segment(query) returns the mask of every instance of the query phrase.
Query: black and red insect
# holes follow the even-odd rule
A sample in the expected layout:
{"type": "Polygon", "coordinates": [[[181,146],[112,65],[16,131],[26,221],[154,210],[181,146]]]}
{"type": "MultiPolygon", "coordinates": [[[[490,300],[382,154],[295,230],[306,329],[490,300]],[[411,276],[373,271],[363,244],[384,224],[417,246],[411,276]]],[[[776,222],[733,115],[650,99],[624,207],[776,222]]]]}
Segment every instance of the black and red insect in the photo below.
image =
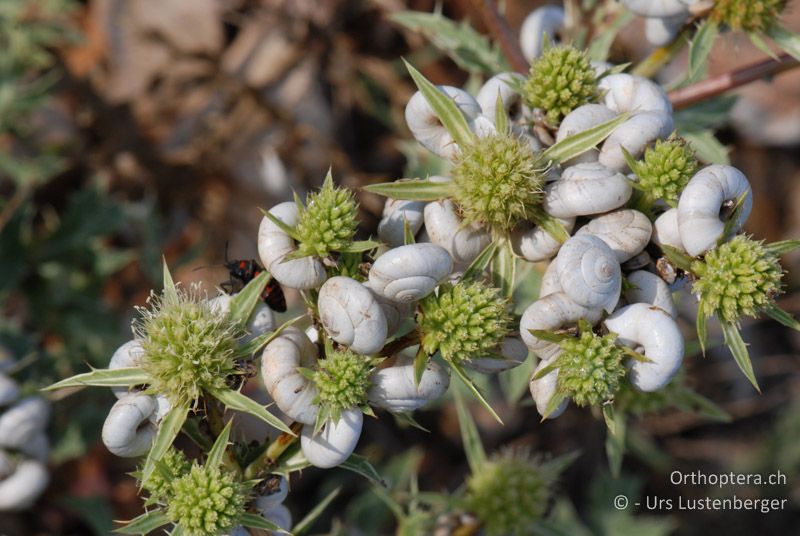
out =
{"type": "MultiPolygon", "coordinates": [[[[229,272],[230,280],[221,285],[223,289],[229,292],[236,286],[244,286],[265,270],[256,260],[250,259],[228,260],[226,247],[226,253],[225,266],[229,272]]],[[[274,279],[270,279],[262,293],[262,300],[272,309],[278,312],[286,312],[287,306],[284,293],[279,283],[274,279]]]]}

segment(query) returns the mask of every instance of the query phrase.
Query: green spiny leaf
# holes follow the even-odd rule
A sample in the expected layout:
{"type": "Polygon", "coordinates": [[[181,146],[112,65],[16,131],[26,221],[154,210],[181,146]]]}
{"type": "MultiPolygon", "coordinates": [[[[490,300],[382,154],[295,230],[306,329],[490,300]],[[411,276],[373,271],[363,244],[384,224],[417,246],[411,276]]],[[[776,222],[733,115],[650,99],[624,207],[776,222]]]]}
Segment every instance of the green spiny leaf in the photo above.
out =
{"type": "Polygon", "coordinates": [[[457,411],[463,447],[472,474],[478,474],[486,462],[487,458],[476,424],[469,411],[459,388],[453,391],[457,411]]]}
{"type": "Polygon", "coordinates": [[[229,441],[233,420],[231,418],[215,441],[208,455],[206,465],[212,467],[218,467],[222,464],[225,451],[229,441]]]}
{"type": "Polygon", "coordinates": [[[46,391],[50,391],[70,387],[77,387],[98,386],[105,387],[128,386],[142,385],[150,383],[152,380],[142,369],[133,367],[134,368],[106,369],[95,369],[90,372],[77,375],[60,381],[41,390],[46,391]]]}
{"type": "Polygon", "coordinates": [[[789,313],[785,311],[773,303],[768,305],[765,309],[766,314],[771,318],[785,326],[800,332],[800,322],[789,313]]]}
{"type": "Polygon", "coordinates": [[[477,387],[461,366],[462,365],[448,361],[449,366],[472,393],[482,406],[502,425],[503,422],[477,387]]]}
{"type": "Polygon", "coordinates": [[[270,274],[266,271],[262,271],[253,279],[238,293],[231,297],[229,309],[231,320],[242,325],[246,324],[253,312],[260,299],[263,292],[270,278],[270,274]]]}
{"type": "Polygon", "coordinates": [[[491,272],[494,286],[500,289],[502,295],[511,300],[513,295],[515,276],[516,260],[509,240],[503,239],[500,244],[498,254],[494,256],[491,265],[491,272]]]}
{"type": "Polygon", "coordinates": [[[725,342],[729,348],[738,366],[747,378],[759,393],[761,392],[756,379],[747,347],[741,336],[738,328],[735,324],[722,320],[720,320],[725,342]]]}
{"type": "Polygon", "coordinates": [[[155,469],[155,463],[160,460],[172,445],[179,434],[188,415],[189,407],[184,405],[172,407],[162,420],[158,429],[155,439],[146,459],[142,472],[141,482],[146,481],[155,469]]]}
{"type": "Polygon", "coordinates": [[[608,121],[586,130],[563,139],[545,150],[542,155],[546,160],[550,160],[556,163],[560,163],[575,157],[594,147],[599,143],[606,139],[613,131],[630,117],[630,113],[624,113],[608,121]]]}
{"type": "Polygon", "coordinates": [[[450,182],[436,182],[425,179],[401,179],[393,182],[373,184],[363,187],[363,189],[372,193],[395,199],[427,201],[433,201],[449,197],[452,192],[452,186],[450,182]]]}
{"type": "Polygon", "coordinates": [[[159,509],[145,513],[133,519],[126,525],[115,530],[116,533],[134,535],[145,535],[164,525],[171,523],[165,512],[159,509]]]}
{"type": "Polygon", "coordinates": [[[257,417],[274,427],[293,436],[297,435],[292,430],[277,417],[266,410],[266,408],[254,400],[239,392],[229,389],[218,389],[211,393],[214,397],[221,401],[227,408],[243,412],[257,417]]]}

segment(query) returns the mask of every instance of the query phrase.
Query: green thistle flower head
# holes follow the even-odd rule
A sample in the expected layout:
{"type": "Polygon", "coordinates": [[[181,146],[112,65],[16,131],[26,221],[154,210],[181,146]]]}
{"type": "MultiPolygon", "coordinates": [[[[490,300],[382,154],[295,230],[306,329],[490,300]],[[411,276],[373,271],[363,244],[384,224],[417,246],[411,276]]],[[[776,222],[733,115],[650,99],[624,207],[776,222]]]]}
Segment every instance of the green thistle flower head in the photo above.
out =
{"type": "Polygon", "coordinates": [[[684,139],[674,135],[665,140],[656,142],[654,146],[647,148],[641,161],[630,167],[639,179],[639,185],[651,199],[662,199],[671,206],[676,206],[681,193],[698,168],[698,163],[693,150],[684,139]]]}
{"type": "Polygon", "coordinates": [[[148,308],[138,308],[141,317],[134,323],[134,331],[141,340],[144,351],[142,368],[153,379],[151,387],[157,392],[166,395],[175,406],[198,401],[203,392],[225,388],[227,378],[231,375],[240,373],[236,365],[239,348],[238,340],[243,334],[243,328],[231,321],[228,315],[214,312],[196,285],[187,290],[179,287],[159,295],[151,295],[148,308]]]}
{"type": "Polygon", "coordinates": [[[585,104],[593,102],[598,98],[598,84],[597,77],[586,53],[570,46],[551,46],[531,65],[530,74],[523,91],[523,97],[527,105],[544,111],[547,122],[552,126],[557,126],[563,117],[573,110],[585,104]]]}
{"type": "Polygon", "coordinates": [[[547,166],[525,141],[509,133],[499,133],[478,140],[463,149],[451,171],[454,190],[454,199],[459,204],[465,221],[484,223],[503,230],[508,230],[521,220],[529,218],[533,209],[542,203],[544,178],[547,166]]]}
{"type": "Polygon", "coordinates": [[[172,483],[172,496],[167,508],[167,517],[182,528],[187,536],[200,536],[221,535],[237,524],[241,514],[245,512],[245,505],[249,497],[250,488],[236,480],[233,474],[225,471],[218,467],[200,466],[195,462],[187,473],[172,483]]]}
{"type": "Polygon", "coordinates": [[[189,472],[192,466],[190,462],[186,457],[183,452],[171,447],[157,463],[157,467],[146,480],[142,481],[142,488],[146,490],[149,494],[150,498],[149,502],[166,503],[172,498],[172,482],[182,477],[189,472]]]}
{"type": "Polygon", "coordinates": [[[611,334],[603,336],[595,335],[589,326],[581,329],[579,336],[563,340],[560,344],[562,351],[556,362],[558,370],[558,390],[563,394],[572,398],[578,406],[599,405],[613,398],[618,390],[626,372],[624,361],[625,355],[624,350],[615,343],[617,335],[611,334]]]}
{"type": "Polygon", "coordinates": [[[774,299],[781,291],[781,280],[783,273],[778,257],[766,250],[762,242],[753,240],[746,236],[741,235],[707,252],[703,260],[695,261],[691,267],[692,271],[698,278],[693,285],[693,293],[700,298],[700,310],[697,314],[703,314],[707,317],[717,315],[723,320],[734,323],[743,316],[756,317],[762,309],[773,303],[774,299]]]}
{"type": "Polygon", "coordinates": [[[511,534],[528,534],[531,529],[531,524],[543,517],[547,506],[552,482],[550,477],[540,470],[538,463],[524,450],[509,450],[494,456],[468,478],[464,508],[475,515],[482,521],[489,536],[511,534]]]}
{"type": "Polygon", "coordinates": [[[318,392],[318,397],[315,402],[326,408],[334,420],[338,420],[338,415],[345,409],[367,406],[367,394],[371,384],[370,377],[375,367],[376,360],[354,353],[348,350],[330,352],[325,360],[319,360],[319,367],[310,378],[315,382],[318,392]]]}
{"type": "Polygon", "coordinates": [[[755,32],[763,32],[769,29],[777,20],[787,3],[787,0],[716,0],[710,15],[710,19],[715,22],[724,24],[736,31],[755,32]]]}
{"type": "Polygon", "coordinates": [[[339,251],[350,245],[355,234],[357,226],[357,213],[358,207],[352,193],[349,189],[336,187],[329,172],[320,190],[309,195],[305,207],[301,207],[296,230],[299,237],[298,254],[302,256],[314,255],[324,258],[334,251],[339,251]]]}
{"type": "Polygon", "coordinates": [[[444,284],[439,287],[438,293],[431,294],[422,300],[417,319],[422,336],[421,341],[422,348],[430,355],[438,350],[444,359],[457,363],[477,357],[483,357],[497,347],[508,333],[508,326],[511,319],[508,300],[502,297],[499,290],[479,281],[469,282],[461,281],[455,285],[444,284]]]}

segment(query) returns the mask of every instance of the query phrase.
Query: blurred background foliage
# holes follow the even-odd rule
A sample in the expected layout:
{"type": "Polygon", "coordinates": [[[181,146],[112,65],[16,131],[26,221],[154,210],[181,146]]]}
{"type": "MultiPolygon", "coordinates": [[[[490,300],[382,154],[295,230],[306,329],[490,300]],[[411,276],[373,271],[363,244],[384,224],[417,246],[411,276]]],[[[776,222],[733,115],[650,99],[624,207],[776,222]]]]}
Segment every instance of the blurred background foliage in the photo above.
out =
{"type": "MultiPolygon", "coordinates": [[[[318,186],[330,165],[339,181],[352,188],[397,177],[436,173],[442,164],[410,143],[402,111],[413,90],[400,59],[402,55],[437,83],[477,85],[479,72],[504,61],[489,41],[470,0],[444,1],[443,14],[458,22],[432,32],[413,11],[433,12],[432,0],[2,0],[0,10],[0,359],[17,358],[14,374],[29,391],[92,366],[105,366],[113,350],[129,337],[133,305],[142,305],[159,278],[162,254],[173,267],[176,281],[204,281],[209,289],[228,278],[222,263],[227,243],[233,258],[254,258],[259,209],[318,186]],[[466,37],[471,47],[454,58],[443,52],[466,37]]],[[[553,457],[578,450],[582,455],[562,473],[551,508],[552,534],[642,535],[683,534],[792,534],[800,524],[800,339],[769,321],[744,325],[764,395],[753,392],[724,350],[688,358],[685,383],[731,415],[729,424],[709,419],[709,413],[668,409],[629,421],[625,442],[628,450],[619,479],[608,474],[603,419],[572,410],[554,422],[541,423],[526,398],[528,366],[486,384],[506,425],[501,427],[478,407],[471,408],[488,453],[513,444],[553,457]],[[787,486],[735,488],[737,496],[790,498],[790,508],[766,516],[751,512],[639,512],[615,510],[611,501],[616,494],[703,497],[720,493],[712,488],[671,486],[670,471],[776,471],[787,474],[787,486]]],[[[369,423],[359,448],[379,469],[388,487],[379,488],[345,470],[307,471],[295,481],[287,503],[298,520],[335,487],[343,490],[313,529],[320,534],[418,534],[415,516],[403,515],[412,487],[444,497],[460,488],[469,472],[453,404],[445,402],[418,417],[429,433],[387,417],[369,423]]],[[[97,441],[113,395],[92,389],[56,401],[50,428],[52,483],[33,511],[0,515],[0,534],[109,534],[112,519],[130,518],[142,511],[129,461],[112,458],[97,441]]],[[[800,236],[800,76],[794,72],[739,90],[730,124],[714,124],[734,163],[750,177],[756,205],[747,230],[770,241],[800,236]]],[[[762,54],[738,36],[723,36],[711,56],[710,74],[724,72],[762,54]]],[[[617,61],[634,61],[643,56],[636,23],[622,31],[610,54],[617,61]]],[[[798,314],[800,265],[796,256],[786,259],[788,291],[780,306],[798,314]]],[[[383,206],[380,198],[358,191],[365,236],[374,229],[383,206]]],[[[545,1],[506,1],[507,16],[516,31],[526,13],[545,1]]],[[[800,28],[800,10],[795,0],[787,10],[787,26],[800,28]]],[[[533,297],[539,279],[535,270],[519,292],[533,297]]]]}

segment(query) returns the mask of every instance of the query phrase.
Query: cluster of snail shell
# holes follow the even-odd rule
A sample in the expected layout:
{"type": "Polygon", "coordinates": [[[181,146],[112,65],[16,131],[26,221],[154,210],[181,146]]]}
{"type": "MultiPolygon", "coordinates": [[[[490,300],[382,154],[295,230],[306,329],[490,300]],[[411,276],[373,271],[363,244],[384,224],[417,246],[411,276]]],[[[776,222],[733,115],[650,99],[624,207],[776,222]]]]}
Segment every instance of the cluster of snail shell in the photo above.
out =
{"type": "Polygon", "coordinates": [[[14,361],[10,359],[0,362],[0,511],[14,511],[29,508],[44,491],[50,481],[46,463],[49,455],[49,442],[46,431],[50,411],[49,404],[40,396],[23,396],[19,385],[5,373],[14,365],[14,361]]]}

